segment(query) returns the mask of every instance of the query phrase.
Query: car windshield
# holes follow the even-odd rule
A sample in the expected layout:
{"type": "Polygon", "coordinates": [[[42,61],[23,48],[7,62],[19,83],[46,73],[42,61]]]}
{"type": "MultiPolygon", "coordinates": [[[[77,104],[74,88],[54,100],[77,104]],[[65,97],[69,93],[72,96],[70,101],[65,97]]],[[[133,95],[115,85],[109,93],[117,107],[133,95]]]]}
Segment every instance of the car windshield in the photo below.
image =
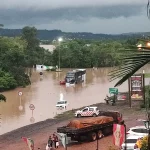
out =
{"type": "Polygon", "coordinates": [[[59,101],[61,102],[57,102],[57,104],[66,104],[68,102],[66,101],[59,101]]]}
{"type": "Polygon", "coordinates": [[[68,72],[66,76],[68,78],[74,78],[74,72],[68,72]]]}
{"type": "Polygon", "coordinates": [[[147,129],[141,128],[137,128],[139,129],[132,129],[133,132],[140,133],[148,133],[147,129]]]}

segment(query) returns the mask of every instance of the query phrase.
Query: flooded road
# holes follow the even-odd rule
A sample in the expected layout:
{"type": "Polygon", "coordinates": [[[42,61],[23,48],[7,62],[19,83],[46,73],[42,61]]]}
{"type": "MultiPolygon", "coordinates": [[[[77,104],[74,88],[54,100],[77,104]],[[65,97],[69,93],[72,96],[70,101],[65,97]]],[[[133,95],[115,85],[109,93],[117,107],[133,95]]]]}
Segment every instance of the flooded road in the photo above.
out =
{"type": "MultiPolygon", "coordinates": [[[[33,116],[36,122],[45,120],[49,118],[53,118],[56,114],[61,113],[60,110],[56,110],[55,105],[59,99],[59,95],[61,91],[64,95],[64,99],[68,101],[69,105],[67,108],[67,110],[78,108],[83,106],[87,106],[95,103],[104,102],[104,98],[109,91],[109,87],[113,87],[116,82],[117,81],[109,82],[108,73],[113,68],[100,68],[102,69],[95,70],[91,69],[87,69],[86,78],[86,84],[79,84],[74,87],[67,88],[63,85],[59,85],[59,79],[64,79],[65,75],[68,70],[64,68],[63,72],[43,72],[43,78],[44,79],[40,80],[39,72],[33,71],[31,79],[32,85],[25,88],[18,88],[14,90],[8,91],[3,93],[7,98],[7,103],[1,102],[0,105],[1,122],[0,131],[0,135],[2,134],[18,128],[26,125],[31,124],[30,118],[33,116]],[[29,108],[30,104],[34,104],[35,108],[33,112],[29,108]],[[20,101],[20,96],[17,94],[20,90],[23,94],[20,101]],[[23,106],[23,110],[21,112],[19,109],[20,104],[23,106]]],[[[128,90],[128,85],[126,81],[122,86],[118,87],[119,92],[124,92],[128,90]]],[[[146,72],[150,72],[148,66],[144,68],[146,72]]],[[[146,84],[149,84],[149,80],[146,78],[146,84]]]]}

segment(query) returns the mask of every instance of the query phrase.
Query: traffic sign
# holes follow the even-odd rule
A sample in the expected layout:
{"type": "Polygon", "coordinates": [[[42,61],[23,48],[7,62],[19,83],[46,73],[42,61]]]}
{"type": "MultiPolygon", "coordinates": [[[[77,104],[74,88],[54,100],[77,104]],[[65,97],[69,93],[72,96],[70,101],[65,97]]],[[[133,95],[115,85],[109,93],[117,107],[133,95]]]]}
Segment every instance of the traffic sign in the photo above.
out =
{"type": "Polygon", "coordinates": [[[18,95],[21,96],[22,94],[21,90],[20,92],[19,90],[18,95]]]}
{"type": "Polygon", "coordinates": [[[112,94],[118,94],[118,88],[109,88],[109,93],[112,94]]]}
{"type": "Polygon", "coordinates": [[[34,123],[35,121],[34,117],[31,117],[30,120],[31,123],[34,123]]]}
{"type": "Polygon", "coordinates": [[[30,104],[29,108],[31,109],[29,110],[34,110],[35,108],[36,107],[32,104],[30,104]]]}

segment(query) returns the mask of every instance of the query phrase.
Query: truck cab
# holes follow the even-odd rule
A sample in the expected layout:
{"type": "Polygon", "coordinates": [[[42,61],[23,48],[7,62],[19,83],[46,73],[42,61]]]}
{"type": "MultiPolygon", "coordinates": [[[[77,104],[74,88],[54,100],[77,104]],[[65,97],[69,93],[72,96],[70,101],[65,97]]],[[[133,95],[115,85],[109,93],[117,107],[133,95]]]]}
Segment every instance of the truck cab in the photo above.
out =
{"type": "Polygon", "coordinates": [[[93,106],[94,107],[85,107],[85,108],[81,110],[77,110],[75,113],[75,117],[89,117],[87,116],[91,117],[93,116],[94,117],[95,117],[99,115],[99,111],[98,108],[93,106]]]}

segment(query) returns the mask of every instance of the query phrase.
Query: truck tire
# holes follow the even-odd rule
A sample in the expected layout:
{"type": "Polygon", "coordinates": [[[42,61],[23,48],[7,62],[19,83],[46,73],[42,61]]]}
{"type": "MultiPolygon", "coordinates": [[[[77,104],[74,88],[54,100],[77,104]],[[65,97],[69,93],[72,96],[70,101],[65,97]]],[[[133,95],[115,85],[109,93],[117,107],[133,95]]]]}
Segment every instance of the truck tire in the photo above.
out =
{"type": "Polygon", "coordinates": [[[95,113],[91,116],[96,117],[97,117],[97,115],[95,113]]]}
{"type": "Polygon", "coordinates": [[[91,132],[89,135],[89,140],[91,141],[95,141],[97,138],[97,136],[95,132],[91,132]]]}
{"type": "Polygon", "coordinates": [[[78,114],[77,117],[80,118],[81,116],[81,114],[78,114]]]}
{"type": "Polygon", "coordinates": [[[100,129],[97,133],[98,140],[99,139],[100,139],[104,136],[101,130],[100,129]]]}

